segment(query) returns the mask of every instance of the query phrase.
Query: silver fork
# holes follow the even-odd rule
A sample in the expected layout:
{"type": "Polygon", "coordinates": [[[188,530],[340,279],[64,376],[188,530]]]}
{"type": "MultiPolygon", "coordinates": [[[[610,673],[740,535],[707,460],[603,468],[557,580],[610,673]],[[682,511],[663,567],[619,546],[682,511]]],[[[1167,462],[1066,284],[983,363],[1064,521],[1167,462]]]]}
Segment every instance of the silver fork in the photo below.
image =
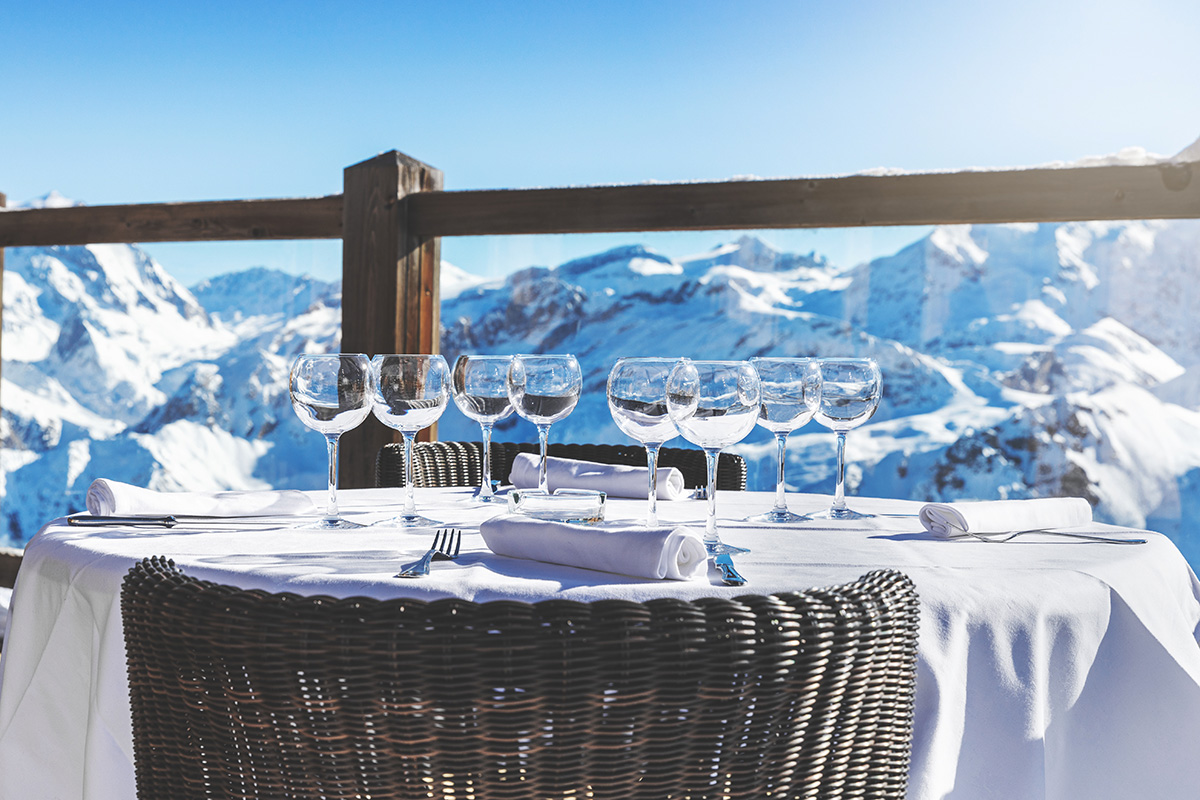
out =
{"type": "Polygon", "coordinates": [[[434,538],[432,546],[421,559],[403,566],[395,578],[415,578],[428,576],[432,560],[454,560],[459,556],[461,545],[461,531],[457,529],[443,529],[438,531],[434,538]]]}
{"type": "Polygon", "coordinates": [[[968,535],[980,540],[993,543],[1003,543],[1025,534],[1037,533],[1074,538],[1087,541],[1114,544],[1146,544],[1146,538],[1113,538],[1105,536],[1063,531],[1032,529],[1030,530],[1014,531],[1002,534],[986,535],[967,531],[968,535]]]}

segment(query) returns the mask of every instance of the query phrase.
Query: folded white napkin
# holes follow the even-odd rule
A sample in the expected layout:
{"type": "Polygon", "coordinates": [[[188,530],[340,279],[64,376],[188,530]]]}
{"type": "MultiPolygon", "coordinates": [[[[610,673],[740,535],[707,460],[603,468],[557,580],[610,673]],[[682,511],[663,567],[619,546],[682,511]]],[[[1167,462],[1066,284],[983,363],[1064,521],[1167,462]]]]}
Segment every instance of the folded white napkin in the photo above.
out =
{"type": "Polygon", "coordinates": [[[584,525],[532,518],[521,515],[504,515],[481,523],[480,531],[487,545],[495,554],[647,578],[685,580],[701,576],[707,573],[707,554],[699,531],[683,527],[646,528],[625,524],[584,525]]]}
{"type": "Polygon", "coordinates": [[[108,479],[97,479],[90,485],[86,495],[86,506],[90,514],[101,516],[138,516],[161,515],[192,516],[265,516],[310,514],[318,512],[315,503],[303,492],[292,490],[279,491],[221,492],[159,492],[108,479]]]}
{"type": "Polygon", "coordinates": [[[919,517],[924,527],[934,534],[948,538],[972,534],[983,535],[1022,531],[1046,530],[1084,525],[1092,521],[1091,505],[1083,498],[1042,498],[1038,499],[995,501],[982,501],[926,504],[920,509],[919,517]]]}
{"type": "MultiPolygon", "coordinates": [[[[613,497],[642,498],[648,495],[649,467],[607,464],[551,457],[547,459],[547,476],[548,490],[551,494],[559,488],[588,489],[602,491],[613,497]]],[[[540,456],[523,452],[515,457],[510,473],[510,482],[517,488],[538,488],[540,456]]],[[[687,498],[682,473],[675,467],[660,467],[657,471],[657,498],[664,500],[677,500],[687,498]]]]}

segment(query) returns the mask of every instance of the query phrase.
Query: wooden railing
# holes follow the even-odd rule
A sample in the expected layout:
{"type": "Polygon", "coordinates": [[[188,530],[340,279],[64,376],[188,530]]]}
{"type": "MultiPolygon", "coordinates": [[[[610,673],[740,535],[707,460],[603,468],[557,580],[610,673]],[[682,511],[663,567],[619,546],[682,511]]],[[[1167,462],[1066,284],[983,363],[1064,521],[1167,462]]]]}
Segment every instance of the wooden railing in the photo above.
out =
{"type": "MultiPolygon", "coordinates": [[[[319,198],[201,202],[15,210],[0,212],[0,247],[98,243],[339,238],[343,241],[343,351],[369,353],[438,351],[440,236],[647,231],[758,229],[1099,220],[1200,218],[1200,162],[1149,165],[815,178],[516,190],[442,191],[442,172],[393,150],[345,169],[343,194],[319,198]]],[[[396,434],[371,420],[342,439],[341,480],[346,487],[372,485],[374,453],[396,434]]]]}

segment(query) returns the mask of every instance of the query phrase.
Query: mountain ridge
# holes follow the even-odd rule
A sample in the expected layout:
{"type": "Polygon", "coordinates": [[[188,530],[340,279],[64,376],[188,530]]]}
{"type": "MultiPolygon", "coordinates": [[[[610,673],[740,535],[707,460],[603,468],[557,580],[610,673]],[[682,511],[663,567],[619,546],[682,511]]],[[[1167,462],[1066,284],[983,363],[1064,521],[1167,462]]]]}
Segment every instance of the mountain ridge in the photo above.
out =
{"type": "MultiPolygon", "coordinates": [[[[872,355],[884,368],[884,399],[874,419],[849,437],[851,490],[919,500],[1076,494],[1090,499],[1100,520],[1170,530],[1193,563],[1200,561],[1200,544],[1182,522],[1200,513],[1200,402],[1192,388],[1200,378],[1200,335],[1188,323],[1200,283],[1200,222],[1180,221],[943,226],[893,254],[847,268],[816,254],[788,254],[751,235],[680,260],[635,243],[551,267],[532,267],[492,280],[443,264],[442,351],[450,361],[463,352],[575,352],[585,370],[585,393],[574,413],[551,430],[554,441],[627,441],[611,421],[603,395],[607,370],[620,354],[744,359],[756,355],[872,355]]],[[[259,268],[227,273],[186,288],[135,245],[11,249],[5,276],[3,404],[0,427],[5,526],[10,542],[22,542],[51,516],[80,509],[88,482],[101,475],[161,489],[321,488],[325,481],[324,442],[295,419],[287,393],[287,371],[296,354],[339,349],[341,284],[259,268]]],[[[827,493],[832,482],[833,436],[813,424],[792,435],[788,485],[797,490],[827,493]]],[[[768,433],[757,431],[732,450],[748,458],[751,488],[773,488],[774,450],[768,433]]],[[[440,438],[477,440],[479,428],[451,407],[440,421],[440,438]]],[[[533,427],[511,417],[499,427],[500,439],[531,440],[533,427]]]]}

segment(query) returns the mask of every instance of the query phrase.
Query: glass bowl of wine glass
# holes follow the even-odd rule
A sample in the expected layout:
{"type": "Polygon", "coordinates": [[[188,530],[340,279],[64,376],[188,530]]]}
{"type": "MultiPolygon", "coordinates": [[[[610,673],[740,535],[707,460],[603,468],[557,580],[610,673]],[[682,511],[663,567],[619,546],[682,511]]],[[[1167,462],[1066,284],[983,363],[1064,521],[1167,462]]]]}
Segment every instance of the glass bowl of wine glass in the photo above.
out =
{"type": "Polygon", "coordinates": [[[640,357],[619,359],[610,372],[607,383],[607,397],[609,410],[616,425],[624,433],[642,444],[646,448],[649,474],[648,491],[648,507],[646,524],[649,528],[657,525],[656,504],[658,492],[657,475],[658,450],[666,442],[679,434],[668,413],[666,401],[667,380],[678,359],[640,357]]]}
{"type": "Polygon", "coordinates": [[[693,361],[682,358],[668,376],[666,398],[669,415],[680,435],[705,451],[708,479],[708,512],[704,541],[710,556],[747,551],[720,541],[716,523],[716,473],[718,457],[721,450],[739,442],[754,428],[760,412],[761,388],[757,370],[747,361],[693,361]]]}
{"type": "Polygon", "coordinates": [[[808,394],[812,389],[812,383],[806,380],[811,359],[800,357],[757,357],[750,359],[760,377],[762,396],[758,425],[772,433],[776,439],[777,465],[775,502],[771,510],[751,517],[747,521],[769,524],[783,524],[809,521],[810,517],[792,512],[787,508],[785,474],[787,439],[791,432],[808,423],[814,414],[808,394]]]}
{"type": "Polygon", "coordinates": [[[509,416],[514,411],[508,395],[507,382],[508,370],[512,357],[496,355],[460,355],[454,364],[452,376],[454,402],[463,414],[480,424],[483,439],[482,478],[480,490],[473,501],[481,503],[490,503],[496,500],[492,484],[490,456],[492,429],[494,424],[509,416]]]}
{"type": "Polygon", "coordinates": [[[329,530],[359,528],[363,525],[341,518],[337,503],[338,465],[338,445],[341,434],[360,425],[370,413],[368,398],[371,376],[371,365],[365,354],[304,354],[295,359],[289,374],[289,389],[293,410],[305,426],[324,435],[327,443],[328,463],[328,499],[326,513],[322,519],[302,526],[329,530]]]}
{"type": "Polygon", "coordinates": [[[509,399],[517,415],[537,426],[540,448],[539,489],[547,493],[546,467],[549,430],[552,424],[565,418],[574,410],[582,390],[582,372],[574,355],[514,355],[508,368],[507,387],[509,399]]]}
{"type": "Polygon", "coordinates": [[[406,494],[404,511],[392,519],[376,523],[383,526],[409,528],[434,526],[440,524],[416,513],[412,461],[416,435],[421,430],[435,423],[441,416],[449,402],[451,379],[449,367],[442,355],[410,354],[375,355],[372,361],[372,410],[377,419],[385,425],[401,432],[404,444],[406,494]]]}
{"type": "Polygon", "coordinates": [[[882,397],[882,377],[878,364],[870,358],[818,358],[810,366],[807,379],[811,385],[810,397],[816,422],[835,432],[837,439],[837,458],[834,499],[830,509],[811,515],[815,518],[838,520],[851,520],[875,516],[849,509],[845,500],[845,449],[847,432],[865,423],[875,413],[882,397]]]}

